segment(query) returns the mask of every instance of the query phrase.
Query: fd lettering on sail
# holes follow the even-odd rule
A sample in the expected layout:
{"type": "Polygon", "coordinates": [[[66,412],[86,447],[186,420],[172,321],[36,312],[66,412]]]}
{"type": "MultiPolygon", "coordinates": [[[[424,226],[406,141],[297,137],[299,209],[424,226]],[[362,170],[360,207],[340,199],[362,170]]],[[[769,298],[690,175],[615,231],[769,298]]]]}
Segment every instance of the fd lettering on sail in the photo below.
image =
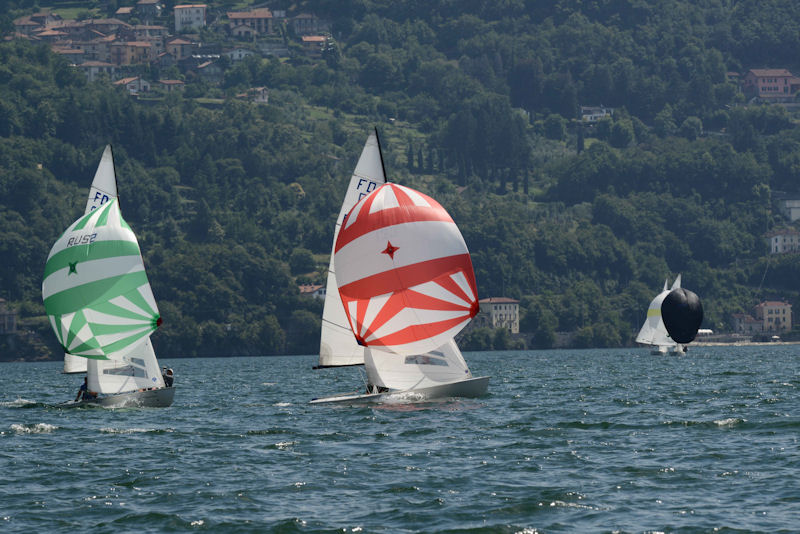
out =
{"type": "Polygon", "coordinates": [[[418,354],[435,350],[453,338],[479,311],[477,292],[470,256],[462,235],[448,213],[433,199],[410,188],[394,184],[384,184],[357,203],[346,217],[336,242],[334,260],[342,303],[358,343],[368,347],[377,347],[401,354],[418,354]]]}
{"type": "Polygon", "coordinates": [[[377,183],[371,180],[360,178],[358,181],[356,188],[358,192],[358,200],[361,200],[374,190],[378,185],[377,183]]]}

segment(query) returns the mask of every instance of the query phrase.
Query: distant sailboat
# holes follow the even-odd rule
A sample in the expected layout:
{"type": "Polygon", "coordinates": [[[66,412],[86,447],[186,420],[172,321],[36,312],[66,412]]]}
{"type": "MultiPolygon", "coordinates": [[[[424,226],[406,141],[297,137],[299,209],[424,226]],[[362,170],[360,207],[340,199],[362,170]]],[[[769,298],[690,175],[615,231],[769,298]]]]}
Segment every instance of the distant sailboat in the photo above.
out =
{"type": "Polygon", "coordinates": [[[312,402],[344,402],[380,400],[385,397],[424,399],[460,396],[471,397],[483,395],[487,391],[489,377],[473,377],[453,338],[479,312],[478,299],[470,255],[462,236],[449,214],[433,199],[410,188],[394,184],[385,184],[357,203],[347,215],[336,240],[334,262],[339,292],[351,333],[363,349],[368,382],[366,394],[348,394],[316,399],[312,402]]]}
{"type": "Polygon", "coordinates": [[[88,212],[71,225],[53,246],[47,260],[42,286],[44,306],[55,334],[67,354],[87,359],[87,389],[101,394],[95,399],[81,402],[111,407],[132,406],[168,407],[174,399],[174,388],[165,386],[149,337],[162,322],[148,281],[136,236],[121,216],[118,199],[113,199],[88,212]]]}
{"type": "MultiPolygon", "coordinates": [[[[91,185],[84,214],[98,208],[117,197],[117,187],[113,156],[111,145],[106,145],[91,185]]],[[[85,373],[87,370],[87,359],[69,354],[65,352],[63,373],[68,374],[85,373]]]]}
{"type": "Polygon", "coordinates": [[[651,353],[656,354],[661,354],[685,352],[685,349],[672,339],[668,333],[662,317],[662,303],[671,290],[680,287],[681,281],[680,273],[675,280],[671,288],[668,288],[668,280],[665,280],[663,289],[651,302],[648,308],[647,317],[636,338],[636,342],[645,345],[652,346],[651,353]]]}

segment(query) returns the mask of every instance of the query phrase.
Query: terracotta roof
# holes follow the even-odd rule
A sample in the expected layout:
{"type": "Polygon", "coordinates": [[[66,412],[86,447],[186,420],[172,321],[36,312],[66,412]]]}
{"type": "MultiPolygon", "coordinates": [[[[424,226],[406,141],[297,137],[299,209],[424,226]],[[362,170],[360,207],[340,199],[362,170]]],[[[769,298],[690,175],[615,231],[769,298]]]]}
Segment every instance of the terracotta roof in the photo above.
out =
{"type": "Polygon", "coordinates": [[[131,15],[134,9],[133,7],[121,7],[114,13],[117,15],[131,15]]]}
{"type": "Polygon", "coordinates": [[[183,39],[178,38],[167,42],[168,45],[181,45],[192,44],[191,42],[183,39]]]}
{"type": "Polygon", "coordinates": [[[326,38],[325,36],[321,36],[317,35],[318,36],[303,36],[302,39],[303,42],[325,42],[326,38]]]}
{"type": "Polygon", "coordinates": [[[159,83],[166,85],[182,85],[186,83],[180,80],[158,80],[159,83]]]}
{"type": "Polygon", "coordinates": [[[82,67],[114,67],[114,65],[113,64],[100,61],[96,61],[92,60],[93,61],[86,61],[79,65],[77,66],[82,67]]]}
{"type": "Polygon", "coordinates": [[[750,69],[749,72],[758,77],[783,77],[787,76],[791,77],[792,73],[786,69],[750,69]]]}
{"type": "Polygon", "coordinates": [[[478,303],[489,303],[493,304],[502,303],[508,303],[512,304],[515,303],[519,303],[519,301],[515,299],[504,297],[490,297],[488,298],[480,299],[478,303]]]}
{"type": "Polygon", "coordinates": [[[800,231],[794,228],[786,228],[782,229],[776,229],[769,232],[764,236],[766,237],[785,236],[789,236],[800,235],[800,231]]]}
{"type": "Polygon", "coordinates": [[[126,85],[139,79],[139,77],[127,77],[121,79],[114,82],[113,81],[113,85],[126,85]]]}
{"type": "Polygon", "coordinates": [[[789,303],[781,301],[764,301],[760,303],[755,307],[783,307],[787,306],[792,307],[789,303]]]}
{"type": "Polygon", "coordinates": [[[273,15],[270,9],[264,8],[260,8],[249,11],[243,12],[227,12],[228,19],[239,19],[262,18],[272,18],[273,15]]]}
{"type": "Polygon", "coordinates": [[[184,5],[174,6],[174,9],[193,8],[205,8],[208,6],[204,4],[187,4],[189,5],[184,5]]]}
{"type": "Polygon", "coordinates": [[[324,286],[321,285],[303,284],[298,286],[299,290],[301,294],[308,293],[312,293],[318,290],[324,286]]]}

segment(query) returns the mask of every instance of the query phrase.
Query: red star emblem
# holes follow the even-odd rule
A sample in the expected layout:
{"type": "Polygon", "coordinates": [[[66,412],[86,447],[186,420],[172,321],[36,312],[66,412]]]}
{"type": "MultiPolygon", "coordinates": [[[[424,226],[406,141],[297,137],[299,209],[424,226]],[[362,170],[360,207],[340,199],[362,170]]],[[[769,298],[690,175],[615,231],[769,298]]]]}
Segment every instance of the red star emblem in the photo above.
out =
{"type": "Polygon", "coordinates": [[[384,254],[388,254],[391,259],[393,259],[394,254],[399,248],[392,245],[391,242],[387,241],[387,245],[386,249],[381,252],[384,254]]]}

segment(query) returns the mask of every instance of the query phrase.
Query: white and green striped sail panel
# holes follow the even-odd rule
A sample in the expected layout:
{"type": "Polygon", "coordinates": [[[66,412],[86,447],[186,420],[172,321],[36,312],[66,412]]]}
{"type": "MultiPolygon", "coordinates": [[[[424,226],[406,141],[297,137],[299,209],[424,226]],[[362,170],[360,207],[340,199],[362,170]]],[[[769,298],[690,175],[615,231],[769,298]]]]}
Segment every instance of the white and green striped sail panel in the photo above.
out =
{"type": "Polygon", "coordinates": [[[66,353],[93,359],[120,359],[134,347],[136,342],[150,335],[160,323],[160,316],[145,271],[137,239],[121,215],[116,199],[83,216],[70,226],[54,245],[47,259],[42,287],[44,305],[54,331],[66,353]]]}

